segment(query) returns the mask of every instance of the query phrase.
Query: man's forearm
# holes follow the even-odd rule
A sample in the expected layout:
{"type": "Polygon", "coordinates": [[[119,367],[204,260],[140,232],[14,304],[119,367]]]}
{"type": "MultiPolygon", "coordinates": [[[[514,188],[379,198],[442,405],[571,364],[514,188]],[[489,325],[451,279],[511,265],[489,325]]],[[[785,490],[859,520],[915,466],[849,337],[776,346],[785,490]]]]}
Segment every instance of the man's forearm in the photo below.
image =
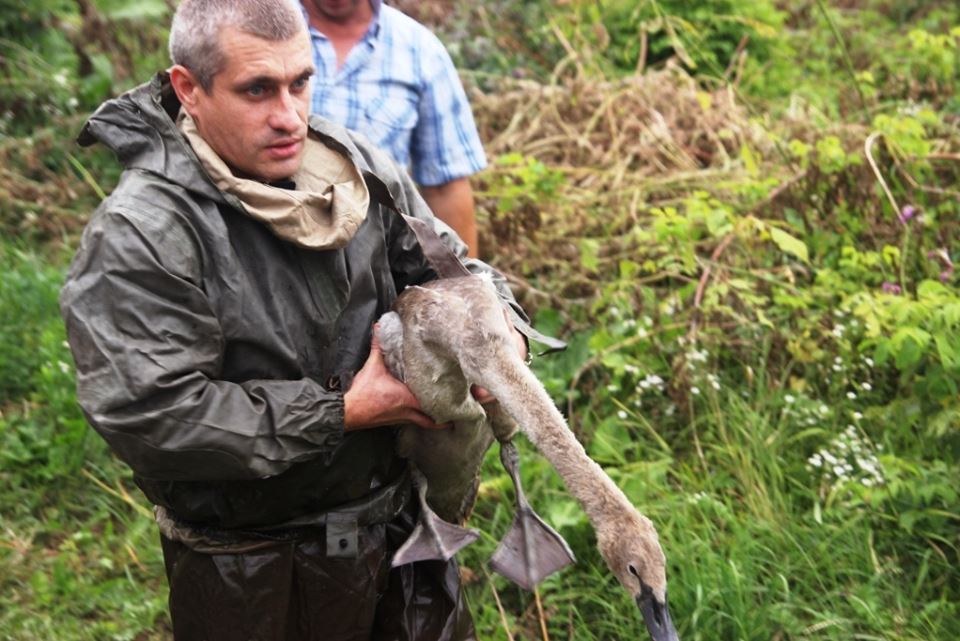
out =
{"type": "Polygon", "coordinates": [[[463,177],[441,185],[420,188],[423,197],[435,215],[449,225],[468,246],[468,256],[474,258],[478,257],[478,237],[475,213],[475,203],[472,189],[468,177],[463,177]]]}

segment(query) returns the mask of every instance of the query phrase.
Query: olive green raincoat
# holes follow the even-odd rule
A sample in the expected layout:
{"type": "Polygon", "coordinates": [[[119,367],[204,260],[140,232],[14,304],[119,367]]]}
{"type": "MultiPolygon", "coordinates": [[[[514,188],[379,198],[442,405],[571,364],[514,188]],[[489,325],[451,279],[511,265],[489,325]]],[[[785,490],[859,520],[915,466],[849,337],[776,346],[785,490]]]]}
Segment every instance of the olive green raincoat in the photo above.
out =
{"type": "MultiPolygon", "coordinates": [[[[372,325],[405,286],[436,278],[410,229],[399,214],[373,194],[389,192],[397,210],[429,221],[462,258],[465,246],[431,214],[407,175],[362,137],[319,118],[312,119],[304,170],[287,186],[267,186],[235,178],[203,142],[181,110],[164,73],[151,82],[106,103],[89,119],[78,140],[85,145],[101,142],[113,150],[125,169],[119,184],[90,220],[62,291],[61,306],[77,368],[78,399],[90,423],[134,472],[137,484],[158,508],[171,594],[171,608],[178,639],[250,638],[275,639],[456,639],[472,637],[472,627],[461,599],[455,563],[389,571],[389,558],[409,530],[413,517],[405,462],[395,455],[393,428],[343,432],[343,391],[368,357],[372,325]],[[222,612],[195,611],[211,600],[222,612]],[[236,636],[256,621],[258,632],[236,636]]],[[[499,274],[493,275],[505,299],[520,314],[499,274]]],[[[493,271],[478,261],[464,261],[471,271],[493,271]]]]}

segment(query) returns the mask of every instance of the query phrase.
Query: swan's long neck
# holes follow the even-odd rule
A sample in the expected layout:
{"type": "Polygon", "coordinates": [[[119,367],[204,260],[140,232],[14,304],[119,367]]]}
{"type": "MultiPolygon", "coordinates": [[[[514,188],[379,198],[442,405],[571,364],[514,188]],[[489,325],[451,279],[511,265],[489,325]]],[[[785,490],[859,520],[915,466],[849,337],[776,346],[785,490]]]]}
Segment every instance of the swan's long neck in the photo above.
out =
{"type": "Polygon", "coordinates": [[[569,491],[579,502],[594,526],[603,522],[604,516],[636,510],[628,500],[597,463],[590,458],[567,425],[565,420],[540,382],[513,351],[505,349],[500,353],[472,364],[476,371],[466,373],[496,397],[505,411],[515,419],[523,431],[535,446],[555,468],[569,491]]]}

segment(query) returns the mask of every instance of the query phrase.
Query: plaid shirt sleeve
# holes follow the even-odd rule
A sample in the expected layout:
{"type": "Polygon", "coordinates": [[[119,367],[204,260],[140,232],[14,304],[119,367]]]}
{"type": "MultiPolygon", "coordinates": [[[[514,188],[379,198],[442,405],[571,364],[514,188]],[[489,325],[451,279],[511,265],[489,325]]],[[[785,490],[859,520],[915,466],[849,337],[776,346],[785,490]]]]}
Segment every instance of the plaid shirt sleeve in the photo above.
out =
{"type": "Polygon", "coordinates": [[[466,94],[449,54],[434,34],[425,30],[428,35],[424,38],[421,62],[423,72],[417,123],[412,134],[410,147],[413,178],[420,185],[433,186],[476,173],[486,166],[486,159],[466,94]]]}

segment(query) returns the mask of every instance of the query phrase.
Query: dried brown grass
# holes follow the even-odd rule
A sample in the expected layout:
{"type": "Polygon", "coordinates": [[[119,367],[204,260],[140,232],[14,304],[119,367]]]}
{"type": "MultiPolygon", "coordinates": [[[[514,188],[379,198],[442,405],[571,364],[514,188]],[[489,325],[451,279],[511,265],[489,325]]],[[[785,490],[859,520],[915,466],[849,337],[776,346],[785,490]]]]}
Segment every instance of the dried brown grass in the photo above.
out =
{"type": "Polygon", "coordinates": [[[533,156],[556,167],[610,172],[613,184],[624,180],[728,166],[744,142],[752,144],[764,143],[762,133],[750,125],[744,107],[738,103],[730,86],[709,93],[699,88],[692,77],[673,67],[664,70],[617,80],[580,77],[558,84],[543,85],[528,81],[508,81],[495,93],[477,95],[473,101],[481,134],[491,155],[515,152],[533,156]]]}
{"type": "MultiPolygon", "coordinates": [[[[590,237],[600,243],[601,259],[611,261],[633,256],[635,250],[622,236],[646,218],[651,207],[669,204],[703,187],[715,191],[718,183],[746,175],[740,152],[746,146],[759,161],[776,153],[768,132],[753,121],[730,85],[708,92],[680,68],[671,67],[612,81],[580,74],[548,84],[506,79],[492,92],[475,94],[471,99],[480,132],[490,159],[515,152],[536,159],[564,176],[558,192],[546,201],[522,203],[510,212],[497,208],[497,187],[513,169],[492,164],[477,180],[482,249],[489,260],[511,275],[519,289],[553,301],[591,298],[599,283],[595,277],[579,272],[579,240],[590,237]]],[[[779,170],[789,176],[788,166],[779,170]]]]}
{"type": "Polygon", "coordinates": [[[57,241],[76,234],[83,226],[99,200],[93,177],[85,174],[82,163],[86,159],[74,142],[71,133],[77,131],[83,120],[82,115],[61,119],[49,127],[35,131],[30,137],[0,137],[0,230],[9,237],[20,237],[45,242],[57,241]]]}

